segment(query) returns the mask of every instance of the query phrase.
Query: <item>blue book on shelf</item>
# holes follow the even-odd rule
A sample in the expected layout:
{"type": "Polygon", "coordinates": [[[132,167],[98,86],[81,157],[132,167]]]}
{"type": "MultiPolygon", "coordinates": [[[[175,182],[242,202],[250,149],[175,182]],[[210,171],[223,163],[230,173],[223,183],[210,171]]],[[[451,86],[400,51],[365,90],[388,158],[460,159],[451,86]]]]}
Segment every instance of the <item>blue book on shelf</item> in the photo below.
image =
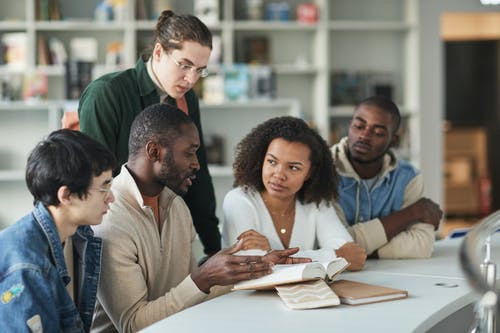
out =
{"type": "Polygon", "coordinates": [[[249,75],[248,66],[245,64],[234,64],[232,65],[228,65],[223,67],[224,79],[224,92],[226,100],[233,101],[244,101],[248,100],[249,92],[249,75]]]}

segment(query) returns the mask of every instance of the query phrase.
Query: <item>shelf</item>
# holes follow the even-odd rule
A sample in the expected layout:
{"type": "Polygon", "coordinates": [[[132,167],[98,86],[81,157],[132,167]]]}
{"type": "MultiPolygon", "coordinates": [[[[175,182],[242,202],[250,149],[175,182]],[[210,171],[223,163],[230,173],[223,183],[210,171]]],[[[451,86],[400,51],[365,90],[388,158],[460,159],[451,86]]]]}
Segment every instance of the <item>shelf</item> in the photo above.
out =
{"type": "MultiPolygon", "coordinates": [[[[156,22],[157,24],[156,20],[136,20],[138,21],[128,22],[126,23],[134,26],[136,30],[143,31],[151,32],[155,28],[156,22]]],[[[211,30],[221,30],[224,24],[224,22],[220,22],[222,23],[207,25],[207,27],[211,30]]]]}
{"type": "Polygon", "coordinates": [[[0,181],[4,182],[5,181],[24,181],[25,179],[25,170],[0,170],[0,181]]]}
{"type": "Polygon", "coordinates": [[[14,65],[0,65],[0,75],[17,74],[24,74],[26,71],[26,67],[28,66],[14,65]]]}
{"type": "Polygon", "coordinates": [[[234,29],[243,31],[247,30],[254,31],[277,31],[275,30],[284,31],[298,31],[296,30],[305,31],[313,31],[317,30],[318,24],[309,24],[293,21],[282,22],[278,21],[236,21],[232,24],[234,29]]]}
{"type": "Polygon", "coordinates": [[[76,20],[74,21],[39,21],[35,22],[35,29],[43,31],[90,31],[88,30],[97,31],[121,31],[125,29],[128,23],[124,21],[120,22],[98,22],[91,20],[76,20]]]}
{"type": "Polygon", "coordinates": [[[208,168],[211,176],[214,177],[232,177],[233,175],[232,167],[230,166],[212,165],[208,165],[208,168]]]}
{"type": "Polygon", "coordinates": [[[24,22],[20,21],[0,21],[0,31],[19,31],[26,30],[27,26],[28,25],[24,22]]]}
{"type": "Polygon", "coordinates": [[[48,76],[61,76],[65,75],[66,70],[64,65],[37,65],[36,68],[39,73],[44,74],[48,76]]]}
{"type": "Polygon", "coordinates": [[[275,73],[279,75],[313,75],[317,74],[320,70],[312,65],[308,64],[300,64],[296,65],[292,64],[281,64],[279,65],[271,65],[272,68],[275,73]]]}
{"type": "Polygon", "coordinates": [[[34,110],[45,111],[50,109],[60,104],[54,101],[49,102],[39,101],[34,102],[16,101],[0,101],[0,112],[5,111],[15,111],[34,110]]]}
{"type": "Polygon", "coordinates": [[[233,109],[238,109],[261,108],[267,108],[271,109],[278,108],[293,108],[297,106],[298,102],[293,99],[278,99],[260,100],[256,99],[254,100],[250,99],[246,101],[228,101],[221,104],[207,104],[200,101],[200,108],[204,110],[210,110],[233,109]]]}
{"type": "MultiPolygon", "coordinates": [[[[350,118],[354,115],[353,114],[355,107],[355,105],[341,105],[337,106],[334,106],[329,108],[329,114],[331,118],[350,118]]],[[[398,107],[400,111],[401,116],[409,118],[418,115],[418,113],[406,107],[398,107]]]]}
{"type": "Polygon", "coordinates": [[[330,30],[344,31],[342,30],[353,31],[399,31],[404,32],[410,30],[411,25],[405,22],[395,21],[392,22],[388,21],[383,22],[381,21],[364,21],[339,20],[335,21],[330,21],[328,26],[330,30]]]}

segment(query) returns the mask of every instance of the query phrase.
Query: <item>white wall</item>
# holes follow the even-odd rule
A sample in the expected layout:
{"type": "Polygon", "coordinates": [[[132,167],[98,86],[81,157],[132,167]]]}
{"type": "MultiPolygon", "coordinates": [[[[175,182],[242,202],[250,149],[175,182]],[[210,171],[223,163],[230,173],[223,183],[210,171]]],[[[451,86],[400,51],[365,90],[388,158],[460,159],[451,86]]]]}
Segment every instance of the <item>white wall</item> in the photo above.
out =
{"type": "Polygon", "coordinates": [[[419,33],[420,85],[420,128],[421,168],[426,184],[426,195],[439,202],[443,203],[443,124],[445,100],[444,91],[444,65],[443,42],[440,37],[440,17],[443,12],[463,12],[496,11],[500,10],[500,6],[482,6],[479,0],[419,0],[418,5],[419,33]]]}

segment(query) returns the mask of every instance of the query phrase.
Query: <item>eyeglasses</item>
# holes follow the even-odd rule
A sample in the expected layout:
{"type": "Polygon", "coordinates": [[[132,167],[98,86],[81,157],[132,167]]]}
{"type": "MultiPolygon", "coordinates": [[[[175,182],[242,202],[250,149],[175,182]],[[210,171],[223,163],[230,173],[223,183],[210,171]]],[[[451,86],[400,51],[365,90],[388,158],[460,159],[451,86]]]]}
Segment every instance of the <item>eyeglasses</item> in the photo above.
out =
{"type": "Polygon", "coordinates": [[[169,55],[173,61],[179,68],[181,71],[186,72],[190,71],[195,73],[201,77],[203,78],[208,76],[209,73],[207,68],[197,68],[194,66],[177,61],[170,53],[169,55]]]}
{"type": "Polygon", "coordinates": [[[109,187],[103,188],[105,187],[98,187],[88,189],[90,190],[94,190],[99,192],[104,193],[104,198],[102,199],[107,200],[112,193],[111,186],[110,184],[109,187]]]}

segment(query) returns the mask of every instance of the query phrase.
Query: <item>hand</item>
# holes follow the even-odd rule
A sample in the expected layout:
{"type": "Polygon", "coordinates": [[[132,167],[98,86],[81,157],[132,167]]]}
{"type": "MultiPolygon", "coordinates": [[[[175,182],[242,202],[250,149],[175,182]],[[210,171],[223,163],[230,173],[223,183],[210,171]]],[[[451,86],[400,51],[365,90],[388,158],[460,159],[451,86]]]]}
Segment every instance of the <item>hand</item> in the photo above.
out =
{"type": "Polygon", "coordinates": [[[237,239],[243,241],[243,250],[254,249],[259,249],[263,250],[267,252],[271,249],[268,239],[263,235],[254,230],[251,229],[246,231],[239,235],[237,239]]]}
{"type": "Polygon", "coordinates": [[[191,277],[193,281],[203,292],[208,293],[213,285],[231,285],[241,281],[257,278],[271,273],[272,269],[273,263],[269,261],[264,261],[262,256],[236,256],[235,253],[243,249],[243,242],[239,240],[236,244],[229,248],[220,251],[211,257],[201,266],[191,273],[191,277]]]}
{"type": "Polygon", "coordinates": [[[268,262],[274,264],[293,264],[306,263],[311,262],[311,259],[309,258],[289,257],[298,252],[300,248],[296,247],[295,248],[291,248],[283,250],[274,250],[261,258],[264,262],[268,262]]]}
{"type": "Polygon", "coordinates": [[[348,242],[341,247],[335,251],[337,257],[342,257],[346,259],[350,264],[347,269],[350,271],[358,271],[362,269],[366,260],[367,256],[364,248],[360,247],[360,246],[353,242],[348,242]]]}
{"type": "Polygon", "coordinates": [[[418,220],[420,222],[430,224],[434,226],[435,230],[439,227],[439,223],[443,216],[443,212],[440,208],[438,204],[427,198],[421,198],[416,202],[412,205],[412,209],[420,216],[418,220]]]}

